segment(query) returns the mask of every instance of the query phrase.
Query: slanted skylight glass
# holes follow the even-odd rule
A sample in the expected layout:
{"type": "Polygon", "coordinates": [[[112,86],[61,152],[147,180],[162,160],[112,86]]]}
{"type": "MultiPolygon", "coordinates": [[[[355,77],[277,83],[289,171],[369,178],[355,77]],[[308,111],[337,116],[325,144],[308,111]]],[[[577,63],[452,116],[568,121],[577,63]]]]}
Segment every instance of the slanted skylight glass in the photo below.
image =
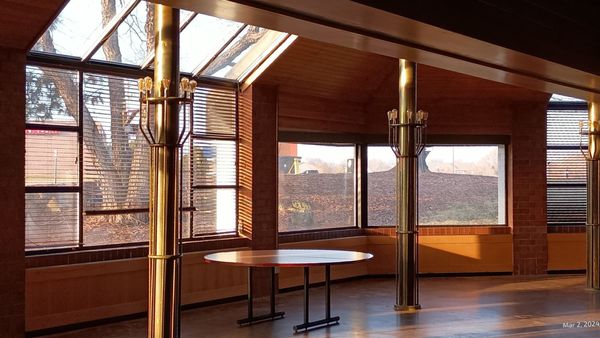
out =
{"type": "MultiPolygon", "coordinates": [[[[89,60],[137,66],[144,68],[149,66],[154,56],[152,14],[153,3],[137,0],[70,0],[53,24],[31,51],[79,58],[83,63],[89,60]]],[[[195,76],[208,76],[237,81],[242,81],[251,73],[288,38],[290,34],[182,10],[180,16],[181,27],[180,44],[180,70],[184,73],[191,73],[195,76]]]]}
{"type": "Polygon", "coordinates": [[[36,51],[69,56],[81,57],[91,42],[99,38],[102,33],[102,18],[103,12],[106,13],[105,21],[110,21],[122,10],[124,6],[135,0],[121,1],[118,0],[114,1],[114,13],[109,14],[109,10],[103,11],[101,0],[70,0],[39,41],[35,45],[32,50],[36,51]],[[48,34],[52,41],[47,40],[48,34]]]}
{"type": "Polygon", "coordinates": [[[92,59],[126,64],[139,65],[145,58],[150,51],[154,49],[153,45],[149,47],[149,34],[153,35],[155,32],[147,32],[147,27],[148,7],[153,5],[142,0],[119,26],[118,28],[94,55],[92,59]],[[109,57],[107,59],[107,52],[109,57]]]}
{"type": "Polygon", "coordinates": [[[580,99],[562,95],[558,94],[553,94],[551,98],[550,99],[551,102],[585,102],[585,100],[580,99]]]}
{"type": "Polygon", "coordinates": [[[244,24],[205,15],[199,14],[182,32],[180,38],[180,71],[190,73],[198,66],[206,64],[234,35],[244,24]]]}
{"type": "Polygon", "coordinates": [[[240,79],[249,69],[253,69],[256,65],[277,47],[287,36],[286,34],[254,26],[248,26],[231,42],[223,52],[219,54],[215,60],[203,71],[202,75],[208,76],[221,77],[232,79],[240,79]]]}

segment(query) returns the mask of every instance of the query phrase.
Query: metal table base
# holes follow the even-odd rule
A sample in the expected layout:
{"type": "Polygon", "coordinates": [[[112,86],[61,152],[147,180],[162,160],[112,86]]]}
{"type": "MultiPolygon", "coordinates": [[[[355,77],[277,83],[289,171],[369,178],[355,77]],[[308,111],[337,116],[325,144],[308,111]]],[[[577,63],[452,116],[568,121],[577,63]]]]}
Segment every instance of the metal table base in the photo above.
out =
{"type": "Polygon", "coordinates": [[[330,266],[328,263],[325,267],[325,276],[326,298],[326,315],[324,319],[310,322],[309,319],[309,290],[310,286],[309,273],[309,267],[304,267],[304,322],[293,327],[295,333],[298,333],[302,331],[308,331],[313,329],[335,325],[339,324],[340,317],[338,316],[331,317],[330,276],[330,266]]]}
{"type": "Polygon", "coordinates": [[[275,267],[271,267],[271,283],[270,306],[270,312],[266,314],[255,316],[253,312],[253,289],[252,285],[253,273],[253,268],[248,266],[248,308],[247,317],[236,321],[239,326],[250,325],[260,322],[269,321],[280,319],[284,317],[285,312],[276,312],[275,305],[275,294],[276,290],[275,271],[275,267]]]}

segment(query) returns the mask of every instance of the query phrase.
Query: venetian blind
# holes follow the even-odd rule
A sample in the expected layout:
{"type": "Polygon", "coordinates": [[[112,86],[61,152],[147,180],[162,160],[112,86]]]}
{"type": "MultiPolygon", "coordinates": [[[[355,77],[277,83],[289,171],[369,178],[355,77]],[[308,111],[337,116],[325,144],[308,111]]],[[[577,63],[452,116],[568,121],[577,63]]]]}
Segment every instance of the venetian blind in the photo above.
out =
{"type": "Polygon", "coordinates": [[[77,246],[79,242],[79,169],[78,119],[78,73],[74,71],[34,66],[26,66],[26,108],[25,121],[27,125],[25,133],[25,228],[26,250],[77,246]]]}
{"type": "Polygon", "coordinates": [[[126,212],[131,209],[148,209],[148,192],[149,148],[139,129],[139,94],[136,81],[132,79],[101,75],[85,74],[83,95],[85,104],[83,132],[84,136],[84,212],[89,213],[104,210],[112,210],[116,212],[126,212]]]}
{"type": "MultiPolygon", "coordinates": [[[[548,185],[547,196],[547,220],[549,225],[583,225],[586,221],[586,161],[580,150],[579,121],[587,121],[587,109],[549,109],[547,116],[547,181],[548,185]]],[[[582,137],[581,142],[582,147],[587,147],[587,137],[582,137]]]]}
{"type": "Polygon", "coordinates": [[[193,238],[209,234],[232,233],[236,231],[237,215],[237,101],[235,88],[200,86],[195,93],[193,125],[190,149],[190,184],[191,188],[190,197],[190,203],[193,208],[190,233],[193,238]]]}

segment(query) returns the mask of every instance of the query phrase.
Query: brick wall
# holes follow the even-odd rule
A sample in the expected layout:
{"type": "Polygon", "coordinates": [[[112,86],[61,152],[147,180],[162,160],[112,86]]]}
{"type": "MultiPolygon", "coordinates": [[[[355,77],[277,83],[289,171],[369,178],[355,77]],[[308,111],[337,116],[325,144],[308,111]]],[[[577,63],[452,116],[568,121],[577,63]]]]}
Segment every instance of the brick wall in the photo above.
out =
{"type": "Polygon", "coordinates": [[[252,151],[252,193],[253,213],[252,222],[252,249],[275,249],[277,245],[277,148],[277,91],[275,87],[267,86],[253,86],[252,91],[252,140],[253,144],[252,151]]]}
{"type": "Polygon", "coordinates": [[[2,337],[24,337],[24,289],[25,285],[24,230],[24,147],[25,130],[24,121],[25,97],[24,91],[25,85],[25,53],[0,48],[0,72],[5,80],[0,83],[0,112],[2,119],[0,138],[0,154],[3,164],[0,168],[0,218],[2,222],[0,229],[0,266],[2,270],[0,274],[0,332],[2,337]]]}
{"type": "Polygon", "coordinates": [[[546,130],[545,126],[547,101],[541,100],[537,103],[525,104],[514,107],[512,115],[512,138],[511,147],[512,159],[509,178],[509,189],[512,193],[509,197],[509,203],[512,207],[508,214],[512,216],[514,274],[542,274],[546,272],[548,263],[547,236],[546,203],[546,130]]]}
{"type": "MultiPolygon", "coordinates": [[[[240,220],[243,233],[252,239],[250,245],[252,249],[274,249],[278,247],[277,224],[277,129],[277,88],[271,86],[255,85],[241,94],[240,102],[240,220]]],[[[255,269],[253,282],[256,297],[268,294],[270,286],[270,273],[268,269],[255,269]]]]}
{"type": "MultiPolygon", "coordinates": [[[[511,139],[507,154],[507,177],[508,181],[507,198],[508,217],[507,222],[513,234],[513,273],[518,274],[544,274],[547,268],[546,180],[546,111],[549,94],[534,91],[440,70],[434,71],[427,67],[419,67],[420,78],[425,77],[418,85],[418,107],[429,112],[429,133],[449,135],[509,135],[511,139]]],[[[366,107],[369,118],[369,130],[374,133],[387,133],[387,127],[381,112],[397,105],[397,94],[389,91],[366,107]]],[[[424,229],[422,235],[432,232],[443,234],[455,234],[460,229],[437,227],[428,231],[424,229]]],[[[394,86],[395,77],[391,76],[390,83],[385,87],[394,86]]],[[[459,231],[469,233],[468,227],[459,231]]]]}

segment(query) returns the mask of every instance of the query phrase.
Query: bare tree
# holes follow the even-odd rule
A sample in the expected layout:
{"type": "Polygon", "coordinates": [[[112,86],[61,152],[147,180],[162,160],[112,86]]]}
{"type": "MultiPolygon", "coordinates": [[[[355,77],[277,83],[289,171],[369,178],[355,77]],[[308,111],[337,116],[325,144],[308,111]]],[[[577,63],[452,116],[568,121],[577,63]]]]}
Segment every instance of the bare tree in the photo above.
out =
{"type": "MultiPolygon", "coordinates": [[[[126,103],[126,83],[124,79],[116,77],[107,77],[108,95],[111,117],[109,122],[97,121],[87,105],[99,103],[103,98],[92,95],[84,98],[82,112],[86,135],[84,139],[86,149],[93,158],[93,163],[98,166],[100,174],[99,186],[102,193],[102,202],[91,207],[111,206],[111,208],[124,209],[135,207],[147,192],[138,182],[148,178],[144,166],[147,162],[148,149],[143,138],[138,131],[134,138],[129,136],[133,129],[137,131],[136,118],[138,110],[128,110],[126,103]],[[105,127],[110,131],[110,135],[106,134],[105,127]]],[[[74,80],[54,72],[44,72],[42,67],[42,83],[53,92],[51,96],[55,98],[51,103],[61,100],[64,104],[64,112],[76,119],[79,113],[79,87],[74,80]]],[[[107,61],[118,63],[122,62],[122,55],[118,34],[114,33],[103,45],[102,49],[107,61]]],[[[116,14],[116,0],[101,0],[101,17],[103,26],[107,25],[116,14]]],[[[153,48],[153,5],[147,4],[147,18],[141,30],[148,34],[146,48],[153,48]]],[[[41,38],[39,44],[42,51],[53,54],[57,53],[50,28],[41,38]]],[[[32,100],[31,105],[38,104],[37,109],[29,109],[38,119],[48,118],[48,113],[42,110],[52,109],[32,100]]],[[[119,223],[128,219],[135,222],[136,216],[114,215],[104,219],[112,223],[119,223]]],[[[100,81],[92,76],[87,76],[87,82],[100,81]]]]}

